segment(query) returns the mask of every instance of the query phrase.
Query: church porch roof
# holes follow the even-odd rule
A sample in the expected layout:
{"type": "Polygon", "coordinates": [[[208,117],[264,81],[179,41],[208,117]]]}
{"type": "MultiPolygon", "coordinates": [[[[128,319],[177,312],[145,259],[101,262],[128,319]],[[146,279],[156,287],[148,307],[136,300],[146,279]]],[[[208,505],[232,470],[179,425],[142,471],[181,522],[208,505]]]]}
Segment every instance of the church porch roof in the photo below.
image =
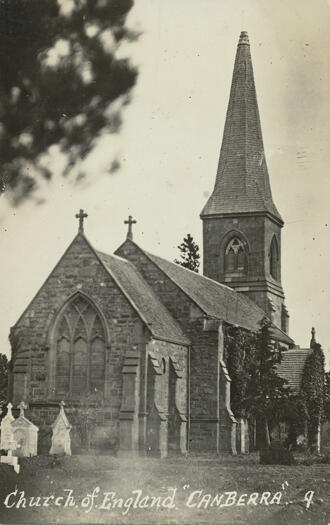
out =
{"type": "Polygon", "coordinates": [[[277,366],[277,371],[280,377],[287,380],[289,385],[294,392],[299,392],[301,387],[302,378],[307,358],[312,352],[312,350],[308,348],[309,349],[295,349],[289,350],[282,352],[282,361],[277,366]]]}

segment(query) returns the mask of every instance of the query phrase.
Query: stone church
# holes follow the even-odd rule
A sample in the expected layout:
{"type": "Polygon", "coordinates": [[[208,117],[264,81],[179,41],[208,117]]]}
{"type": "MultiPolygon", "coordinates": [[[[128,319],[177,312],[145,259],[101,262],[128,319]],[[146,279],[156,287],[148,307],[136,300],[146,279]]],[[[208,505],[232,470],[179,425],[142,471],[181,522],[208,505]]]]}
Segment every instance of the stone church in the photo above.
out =
{"type": "Polygon", "coordinates": [[[272,321],[272,337],[288,348],[294,344],[288,333],[288,317],[281,281],[281,231],[283,221],[273,201],[263,143],[247,32],[242,32],[239,39],[219,163],[213,192],[202,211],[204,275],[200,275],[148,252],[133,241],[132,221],[129,217],[127,238],[113,256],[96,250],[84,234],[85,212],[78,213],[79,231],[45,282],[11,330],[12,355],[10,387],[13,404],[27,401],[29,417],[45,435],[57,416],[59,403],[64,400],[68,418],[73,427],[73,441],[79,441],[78,425],[84,417],[92,421],[90,439],[92,447],[126,453],[130,451],[165,456],[170,453],[185,453],[189,451],[235,452],[237,443],[244,450],[244,443],[236,437],[238,425],[230,406],[230,378],[223,359],[224,327],[232,325],[256,332],[265,313],[272,321]]]}

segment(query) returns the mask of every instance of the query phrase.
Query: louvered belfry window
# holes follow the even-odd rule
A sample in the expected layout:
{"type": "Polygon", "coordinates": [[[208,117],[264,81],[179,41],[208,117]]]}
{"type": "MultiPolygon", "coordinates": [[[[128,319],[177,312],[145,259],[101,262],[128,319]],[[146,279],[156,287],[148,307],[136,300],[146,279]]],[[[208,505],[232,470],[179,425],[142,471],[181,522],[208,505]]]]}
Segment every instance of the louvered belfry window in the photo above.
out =
{"type": "Polygon", "coordinates": [[[270,273],[273,278],[277,280],[278,280],[279,276],[279,270],[278,272],[279,266],[279,255],[278,244],[275,235],[274,235],[271,242],[269,257],[270,259],[270,273]]]}
{"type": "Polygon", "coordinates": [[[245,248],[243,242],[238,238],[234,236],[227,245],[225,251],[225,273],[246,273],[247,259],[245,248]]]}
{"type": "Polygon", "coordinates": [[[76,398],[91,393],[103,391],[104,385],[105,355],[105,336],[103,324],[99,314],[91,302],[82,295],[78,295],[68,303],[57,324],[55,341],[56,347],[55,394],[76,398]]]}

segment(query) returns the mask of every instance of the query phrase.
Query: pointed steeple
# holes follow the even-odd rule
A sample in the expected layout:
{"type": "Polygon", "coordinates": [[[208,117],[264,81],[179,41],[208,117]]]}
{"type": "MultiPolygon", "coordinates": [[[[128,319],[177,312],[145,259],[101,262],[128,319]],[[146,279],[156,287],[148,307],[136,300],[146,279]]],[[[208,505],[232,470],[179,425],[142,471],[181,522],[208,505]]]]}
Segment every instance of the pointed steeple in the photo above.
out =
{"type": "Polygon", "coordinates": [[[245,31],[241,33],[237,49],[229,101],[215,185],[213,192],[203,210],[201,214],[202,219],[208,216],[219,216],[244,213],[269,214],[283,225],[282,219],[273,201],[271,191],[267,166],[265,156],[253,72],[248,35],[245,31]]]}

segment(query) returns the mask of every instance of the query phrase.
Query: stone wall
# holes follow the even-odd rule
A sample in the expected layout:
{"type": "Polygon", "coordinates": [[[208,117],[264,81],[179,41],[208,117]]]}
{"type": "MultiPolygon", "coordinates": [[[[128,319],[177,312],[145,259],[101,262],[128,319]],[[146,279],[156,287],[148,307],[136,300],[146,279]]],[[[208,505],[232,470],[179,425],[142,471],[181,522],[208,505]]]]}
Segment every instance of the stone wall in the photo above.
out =
{"type": "Polygon", "coordinates": [[[236,217],[224,217],[203,219],[203,253],[204,275],[219,282],[224,283],[244,293],[269,315],[277,326],[281,327],[281,318],[284,295],[281,283],[281,226],[267,217],[259,216],[238,216],[236,217]],[[245,244],[248,255],[247,273],[241,275],[226,277],[224,262],[224,253],[227,243],[236,232],[245,244]],[[278,279],[274,279],[270,273],[270,262],[269,255],[271,242],[274,235],[276,236],[279,253],[278,279]],[[271,305],[269,298],[276,309],[271,312],[271,305]]]}
{"type": "Polygon", "coordinates": [[[188,392],[187,388],[188,382],[188,349],[182,346],[157,340],[151,340],[147,346],[148,359],[146,414],[146,449],[149,454],[164,457],[169,453],[185,453],[187,449],[187,422],[188,392]]]}
{"type": "MultiPolygon", "coordinates": [[[[97,424],[91,440],[98,444],[115,448],[118,444],[118,417],[122,395],[122,371],[124,355],[127,348],[138,348],[146,335],[140,318],[99,261],[82,236],[78,235],[68,249],[11,332],[13,347],[13,401],[15,405],[23,399],[28,402],[31,409],[31,421],[41,427],[47,426],[54,421],[58,411],[58,402],[50,388],[50,383],[54,350],[51,337],[53,327],[58,313],[69,298],[77,292],[85,294],[94,303],[101,313],[107,326],[108,336],[106,351],[104,395],[102,399],[103,407],[95,408],[94,414],[97,424]]],[[[77,413],[79,400],[64,399],[67,405],[67,414],[69,418],[78,419],[77,413]]],[[[73,434],[79,434],[78,430],[73,429],[73,434]]],[[[79,424],[71,421],[75,428],[79,424]]],[[[80,442],[77,436],[77,447],[80,442]]]]}
{"type": "Polygon", "coordinates": [[[218,335],[216,330],[205,330],[204,314],[183,291],[160,270],[134,242],[127,241],[117,250],[116,254],[131,261],[136,267],[179,324],[192,343],[190,351],[190,419],[189,446],[190,450],[218,450],[219,399],[219,372],[218,335]]]}

